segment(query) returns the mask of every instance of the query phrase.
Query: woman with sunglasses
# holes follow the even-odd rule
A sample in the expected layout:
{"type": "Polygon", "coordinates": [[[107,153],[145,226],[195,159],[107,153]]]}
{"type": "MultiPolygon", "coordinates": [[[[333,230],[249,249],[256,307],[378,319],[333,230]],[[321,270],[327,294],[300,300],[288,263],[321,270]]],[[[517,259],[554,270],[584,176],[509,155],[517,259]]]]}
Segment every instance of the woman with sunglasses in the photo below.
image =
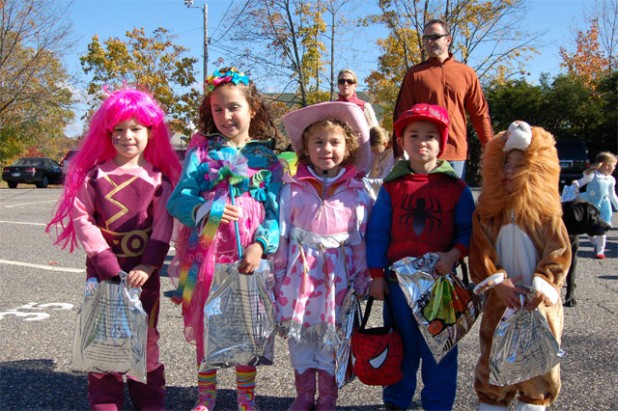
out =
{"type": "Polygon", "coordinates": [[[373,108],[370,103],[358,98],[356,92],[358,81],[356,74],[351,69],[342,69],[338,75],[338,82],[339,96],[337,101],[351,102],[357,104],[363,111],[369,127],[379,126],[379,124],[373,108]]]}

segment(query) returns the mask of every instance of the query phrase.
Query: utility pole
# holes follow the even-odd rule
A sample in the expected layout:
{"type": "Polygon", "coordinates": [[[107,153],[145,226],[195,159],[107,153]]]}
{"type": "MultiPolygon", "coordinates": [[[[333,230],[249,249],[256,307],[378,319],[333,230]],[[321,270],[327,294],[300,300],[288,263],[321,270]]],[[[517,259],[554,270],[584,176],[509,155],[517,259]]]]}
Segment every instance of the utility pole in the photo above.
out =
{"type": "Polygon", "coordinates": [[[193,6],[193,0],[184,0],[185,6],[189,8],[201,8],[203,12],[203,80],[205,85],[208,76],[208,72],[207,68],[208,64],[208,45],[209,41],[208,34],[208,7],[205,0],[203,7],[193,6]]]}

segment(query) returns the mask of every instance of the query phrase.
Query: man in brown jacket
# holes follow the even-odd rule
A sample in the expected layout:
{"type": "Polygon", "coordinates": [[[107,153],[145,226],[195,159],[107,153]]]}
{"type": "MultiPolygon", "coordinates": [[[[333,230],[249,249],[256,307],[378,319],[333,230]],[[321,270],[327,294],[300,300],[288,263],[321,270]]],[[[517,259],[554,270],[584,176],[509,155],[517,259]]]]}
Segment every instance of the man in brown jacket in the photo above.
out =
{"type": "MultiPolygon", "coordinates": [[[[468,155],[468,148],[466,128],[466,112],[468,113],[483,147],[493,136],[488,106],[477,76],[473,69],[462,63],[455,61],[449,49],[452,39],[447,24],[441,20],[431,20],[425,26],[423,32],[423,43],[428,59],[410,68],[404,78],[395,107],[393,124],[402,113],[417,103],[428,103],[442,106],[447,109],[451,121],[447,145],[440,158],[449,161],[459,176],[464,179],[466,162],[468,155]]],[[[394,146],[395,156],[402,155],[402,149],[394,146]]]]}

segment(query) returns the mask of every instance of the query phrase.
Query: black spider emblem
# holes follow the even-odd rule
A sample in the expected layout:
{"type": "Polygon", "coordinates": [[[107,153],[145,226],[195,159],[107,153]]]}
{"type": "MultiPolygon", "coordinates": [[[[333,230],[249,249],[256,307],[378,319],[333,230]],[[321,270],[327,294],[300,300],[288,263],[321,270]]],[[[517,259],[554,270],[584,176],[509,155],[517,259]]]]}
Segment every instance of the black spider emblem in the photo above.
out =
{"type": "Polygon", "coordinates": [[[423,232],[427,225],[433,230],[435,225],[438,229],[441,224],[441,220],[439,217],[441,213],[441,207],[439,201],[432,198],[417,198],[413,197],[406,197],[401,206],[404,211],[401,217],[401,221],[404,226],[408,226],[411,219],[412,221],[412,227],[414,232],[417,237],[423,232]]]}

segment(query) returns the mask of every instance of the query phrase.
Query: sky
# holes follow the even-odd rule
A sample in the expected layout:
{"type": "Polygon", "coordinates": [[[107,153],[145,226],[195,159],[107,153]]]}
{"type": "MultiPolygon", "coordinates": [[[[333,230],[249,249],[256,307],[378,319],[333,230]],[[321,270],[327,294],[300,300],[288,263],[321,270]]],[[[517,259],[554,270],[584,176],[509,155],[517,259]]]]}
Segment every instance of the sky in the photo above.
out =
{"type": "MultiPolygon", "coordinates": [[[[77,73],[84,90],[88,79],[81,69],[78,56],[85,54],[93,35],[97,34],[101,42],[111,37],[126,39],[125,33],[136,27],[143,27],[148,36],[156,27],[163,27],[176,36],[175,42],[184,46],[200,61],[195,65],[197,78],[202,79],[204,24],[203,6],[207,3],[208,17],[209,54],[208,71],[216,69],[213,63],[219,57],[226,58],[225,48],[233,46],[222,24],[230,19],[230,10],[241,6],[245,0],[193,0],[192,8],[186,7],[183,0],[74,0],[67,15],[73,26],[73,47],[63,60],[70,73],[77,73]]],[[[559,47],[564,46],[573,51],[575,45],[575,29],[586,29],[583,12],[592,5],[593,0],[529,0],[528,16],[520,24],[529,31],[543,33],[543,46],[538,49],[542,52],[527,63],[528,81],[535,84],[541,73],[549,73],[552,77],[561,73],[559,47]]],[[[384,31],[374,29],[356,33],[347,40],[346,52],[338,62],[342,67],[351,67],[362,81],[377,67],[377,52],[376,39],[384,36],[384,31]]],[[[355,0],[350,8],[362,14],[377,11],[374,0],[355,0]]],[[[66,129],[68,137],[75,137],[83,131],[79,119],[83,114],[81,105],[76,114],[77,120],[66,129]]],[[[274,90],[278,86],[255,80],[260,91],[274,90]]],[[[363,84],[359,84],[359,90],[364,89],[363,84]]]]}

